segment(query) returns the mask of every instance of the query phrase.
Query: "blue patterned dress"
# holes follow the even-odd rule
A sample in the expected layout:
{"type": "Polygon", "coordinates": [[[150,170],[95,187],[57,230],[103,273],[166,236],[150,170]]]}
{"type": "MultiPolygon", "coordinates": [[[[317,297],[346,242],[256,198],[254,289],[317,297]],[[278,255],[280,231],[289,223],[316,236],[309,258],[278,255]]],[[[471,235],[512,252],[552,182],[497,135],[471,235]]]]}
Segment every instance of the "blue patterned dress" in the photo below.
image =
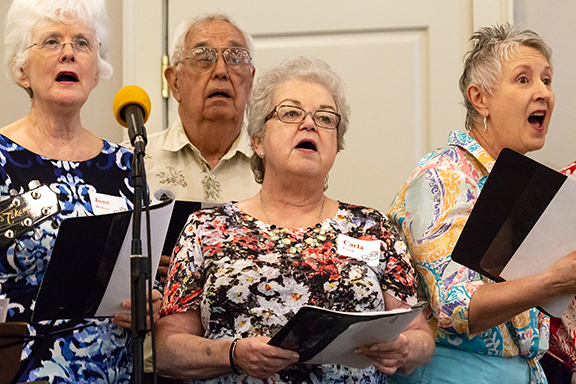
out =
{"type": "MultiPolygon", "coordinates": [[[[57,194],[61,211],[57,215],[58,221],[70,217],[93,215],[89,194],[96,192],[125,198],[128,207],[132,208],[131,152],[117,145],[104,141],[100,154],[90,160],[77,162],[54,160],[33,153],[0,134],[0,199],[7,199],[12,188],[21,193],[28,192],[29,180],[38,180],[57,194]]],[[[58,321],[52,330],[88,325],[44,340],[36,352],[30,356],[33,343],[25,344],[22,356],[27,368],[18,382],[32,381],[43,379],[55,383],[130,383],[131,365],[130,331],[112,324],[111,320],[84,319],[80,321],[76,320],[58,321]]],[[[54,228],[48,220],[39,224],[36,230],[42,234],[39,240],[32,230],[18,237],[24,248],[18,252],[13,243],[6,248],[0,247],[0,293],[10,298],[10,304],[7,321],[17,321],[30,322],[38,289],[48,265],[58,230],[54,228]]],[[[31,334],[42,334],[47,322],[28,326],[31,334]]],[[[74,266],[70,264],[70,273],[74,273],[74,266]]]]}

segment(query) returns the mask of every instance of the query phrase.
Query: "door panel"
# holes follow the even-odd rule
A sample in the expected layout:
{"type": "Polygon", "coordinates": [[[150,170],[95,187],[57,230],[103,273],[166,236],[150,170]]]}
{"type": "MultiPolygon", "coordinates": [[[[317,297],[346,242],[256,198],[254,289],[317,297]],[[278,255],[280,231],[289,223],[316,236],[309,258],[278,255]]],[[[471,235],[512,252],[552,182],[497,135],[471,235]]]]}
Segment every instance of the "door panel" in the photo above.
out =
{"type": "MultiPolygon", "coordinates": [[[[168,5],[167,20],[169,42],[177,25],[187,17],[208,12],[224,11],[229,13],[251,33],[255,42],[256,76],[281,61],[299,56],[312,56],[326,60],[345,82],[348,102],[352,109],[349,130],[345,137],[347,147],[338,155],[330,176],[328,195],[333,198],[386,210],[396,192],[408,177],[420,157],[433,148],[445,145],[449,130],[462,129],[465,113],[457,86],[462,67],[462,57],[469,48],[468,40],[474,25],[473,11],[484,10],[483,15],[497,14],[502,4],[510,1],[416,0],[377,0],[352,2],[348,0],[299,0],[287,2],[255,0],[214,0],[210,1],[166,0],[168,5]]],[[[132,79],[145,81],[155,93],[161,87],[147,76],[141,76],[136,64],[132,79]]],[[[155,115],[148,124],[149,132],[163,128],[161,116],[155,115]]],[[[168,110],[169,122],[175,119],[176,103],[170,98],[168,110]]],[[[141,0],[153,7],[148,11],[157,15],[162,13],[153,0],[141,0]]],[[[155,95],[151,99],[161,105],[160,97],[155,95]]],[[[138,53],[134,53],[131,63],[137,63],[138,53]]],[[[149,28],[134,24],[134,30],[149,28]]]]}

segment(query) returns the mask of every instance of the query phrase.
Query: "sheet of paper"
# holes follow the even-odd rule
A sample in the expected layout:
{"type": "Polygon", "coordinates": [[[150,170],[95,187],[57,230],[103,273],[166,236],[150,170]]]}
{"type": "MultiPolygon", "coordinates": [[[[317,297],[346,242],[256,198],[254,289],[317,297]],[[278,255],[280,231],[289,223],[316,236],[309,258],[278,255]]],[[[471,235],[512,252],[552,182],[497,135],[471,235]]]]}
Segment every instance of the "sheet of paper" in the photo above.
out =
{"type": "MultiPolygon", "coordinates": [[[[501,275],[506,281],[536,274],[544,271],[550,267],[559,259],[576,249],[576,212],[574,208],[576,201],[576,177],[569,176],[561,187],[544,212],[503,270],[501,275]]],[[[575,295],[562,295],[541,306],[543,309],[553,316],[560,317],[575,295]]]]}
{"type": "Polygon", "coordinates": [[[397,338],[421,311],[421,308],[404,311],[396,315],[369,321],[360,322],[353,324],[345,331],[339,335],[325,348],[305,363],[312,364],[336,363],[357,368],[364,368],[369,367],[372,363],[371,359],[365,356],[355,354],[354,349],[358,346],[363,346],[370,345],[378,341],[388,341],[397,338]]]}
{"type": "MultiPolygon", "coordinates": [[[[131,312],[121,307],[121,301],[130,300],[131,280],[130,265],[133,219],[129,226],[111,277],[108,284],[106,291],[95,315],[97,317],[112,317],[114,314],[122,312],[131,312]]],[[[155,196],[162,192],[172,197],[172,202],[164,207],[154,209],[150,208],[150,214],[151,222],[150,226],[151,240],[151,260],[153,274],[158,269],[161,253],[175,202],[173,192],[164,191],[156,191],[155,196]]],[[[141,225],[142,253],[146,255],[147,247],[146,220],[145,213],[143,210],[141,225]]]]}

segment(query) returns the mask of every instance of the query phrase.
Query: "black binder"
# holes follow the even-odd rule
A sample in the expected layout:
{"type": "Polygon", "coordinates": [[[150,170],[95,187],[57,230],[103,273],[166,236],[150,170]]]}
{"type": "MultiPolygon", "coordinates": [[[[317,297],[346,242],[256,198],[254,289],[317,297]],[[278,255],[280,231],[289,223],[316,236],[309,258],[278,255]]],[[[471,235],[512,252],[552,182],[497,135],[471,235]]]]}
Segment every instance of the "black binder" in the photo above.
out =
{"type": "MultiPolygon", "coordinates": [[[[529,158],[505,147],[501,152],[482,190],[454,249],[452,255],[452,259],[496,281],[505,281],[501,273],[540,219],[566,181],[568,177],[529,158]]],[[[546,305],[543,310],[548,313],[546,305]]],[[[573,201],[576,202],[576,194],[573,201]]]]}

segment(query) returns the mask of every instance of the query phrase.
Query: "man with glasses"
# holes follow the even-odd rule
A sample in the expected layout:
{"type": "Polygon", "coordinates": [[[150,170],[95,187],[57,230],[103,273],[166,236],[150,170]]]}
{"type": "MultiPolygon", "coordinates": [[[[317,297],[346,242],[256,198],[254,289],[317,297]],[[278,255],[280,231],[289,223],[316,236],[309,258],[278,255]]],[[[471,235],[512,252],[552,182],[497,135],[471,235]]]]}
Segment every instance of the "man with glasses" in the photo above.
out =
{"type": "MultiPolygon", "coordinates": [[[[178,119],[167,129],[149,136],[146,151],[145,163],[147,180],[150,191],[166,188],[175,192],[177,200],[213,204],[245,199],[257,193],[259,186],[255,181],[250,165],[250,158],[253,152],[250,146],[250,140],[243,126],[245,108],[251,92],[255,71],[252,61],[253,53],[253,42],[251,37],[225,14],[212,14],[187,20],[178,25],[171,49],[170,65],[164,73],[173,96],[178,103],[178,119]]],[[[160,279],[164,282],[169,267],[171,248],[166,245],[159,267],[160,279]]],[[[145,369],[151,372],[151,354],[147,344],[146,351],[147,359],[145,369]]],[[[185,219],[195,208],[185,207],[186,212],[180,212],[185,219]]],[[[201,206],[193,204],[196,209],[201,206]]]]}
{"type": "Polygon", "coordinates": [[[171,52],[171,65],[164,72],[173,95],[178,103],[178,118],[171,127],[148,138],[146,164],[148,182],[151,191],[161,188],[169,189],[175,192],[178,200],[212,203],[220,203],[247,198],[254,195],[258,189],[250,168],[250,157],[252,153],[249,139],[243,127],[244,111],[251,92],[255,69],[252,62],[253,44],[251,37],[224,14],[214,14],[185,20],[177,29],[171,52]]]}

